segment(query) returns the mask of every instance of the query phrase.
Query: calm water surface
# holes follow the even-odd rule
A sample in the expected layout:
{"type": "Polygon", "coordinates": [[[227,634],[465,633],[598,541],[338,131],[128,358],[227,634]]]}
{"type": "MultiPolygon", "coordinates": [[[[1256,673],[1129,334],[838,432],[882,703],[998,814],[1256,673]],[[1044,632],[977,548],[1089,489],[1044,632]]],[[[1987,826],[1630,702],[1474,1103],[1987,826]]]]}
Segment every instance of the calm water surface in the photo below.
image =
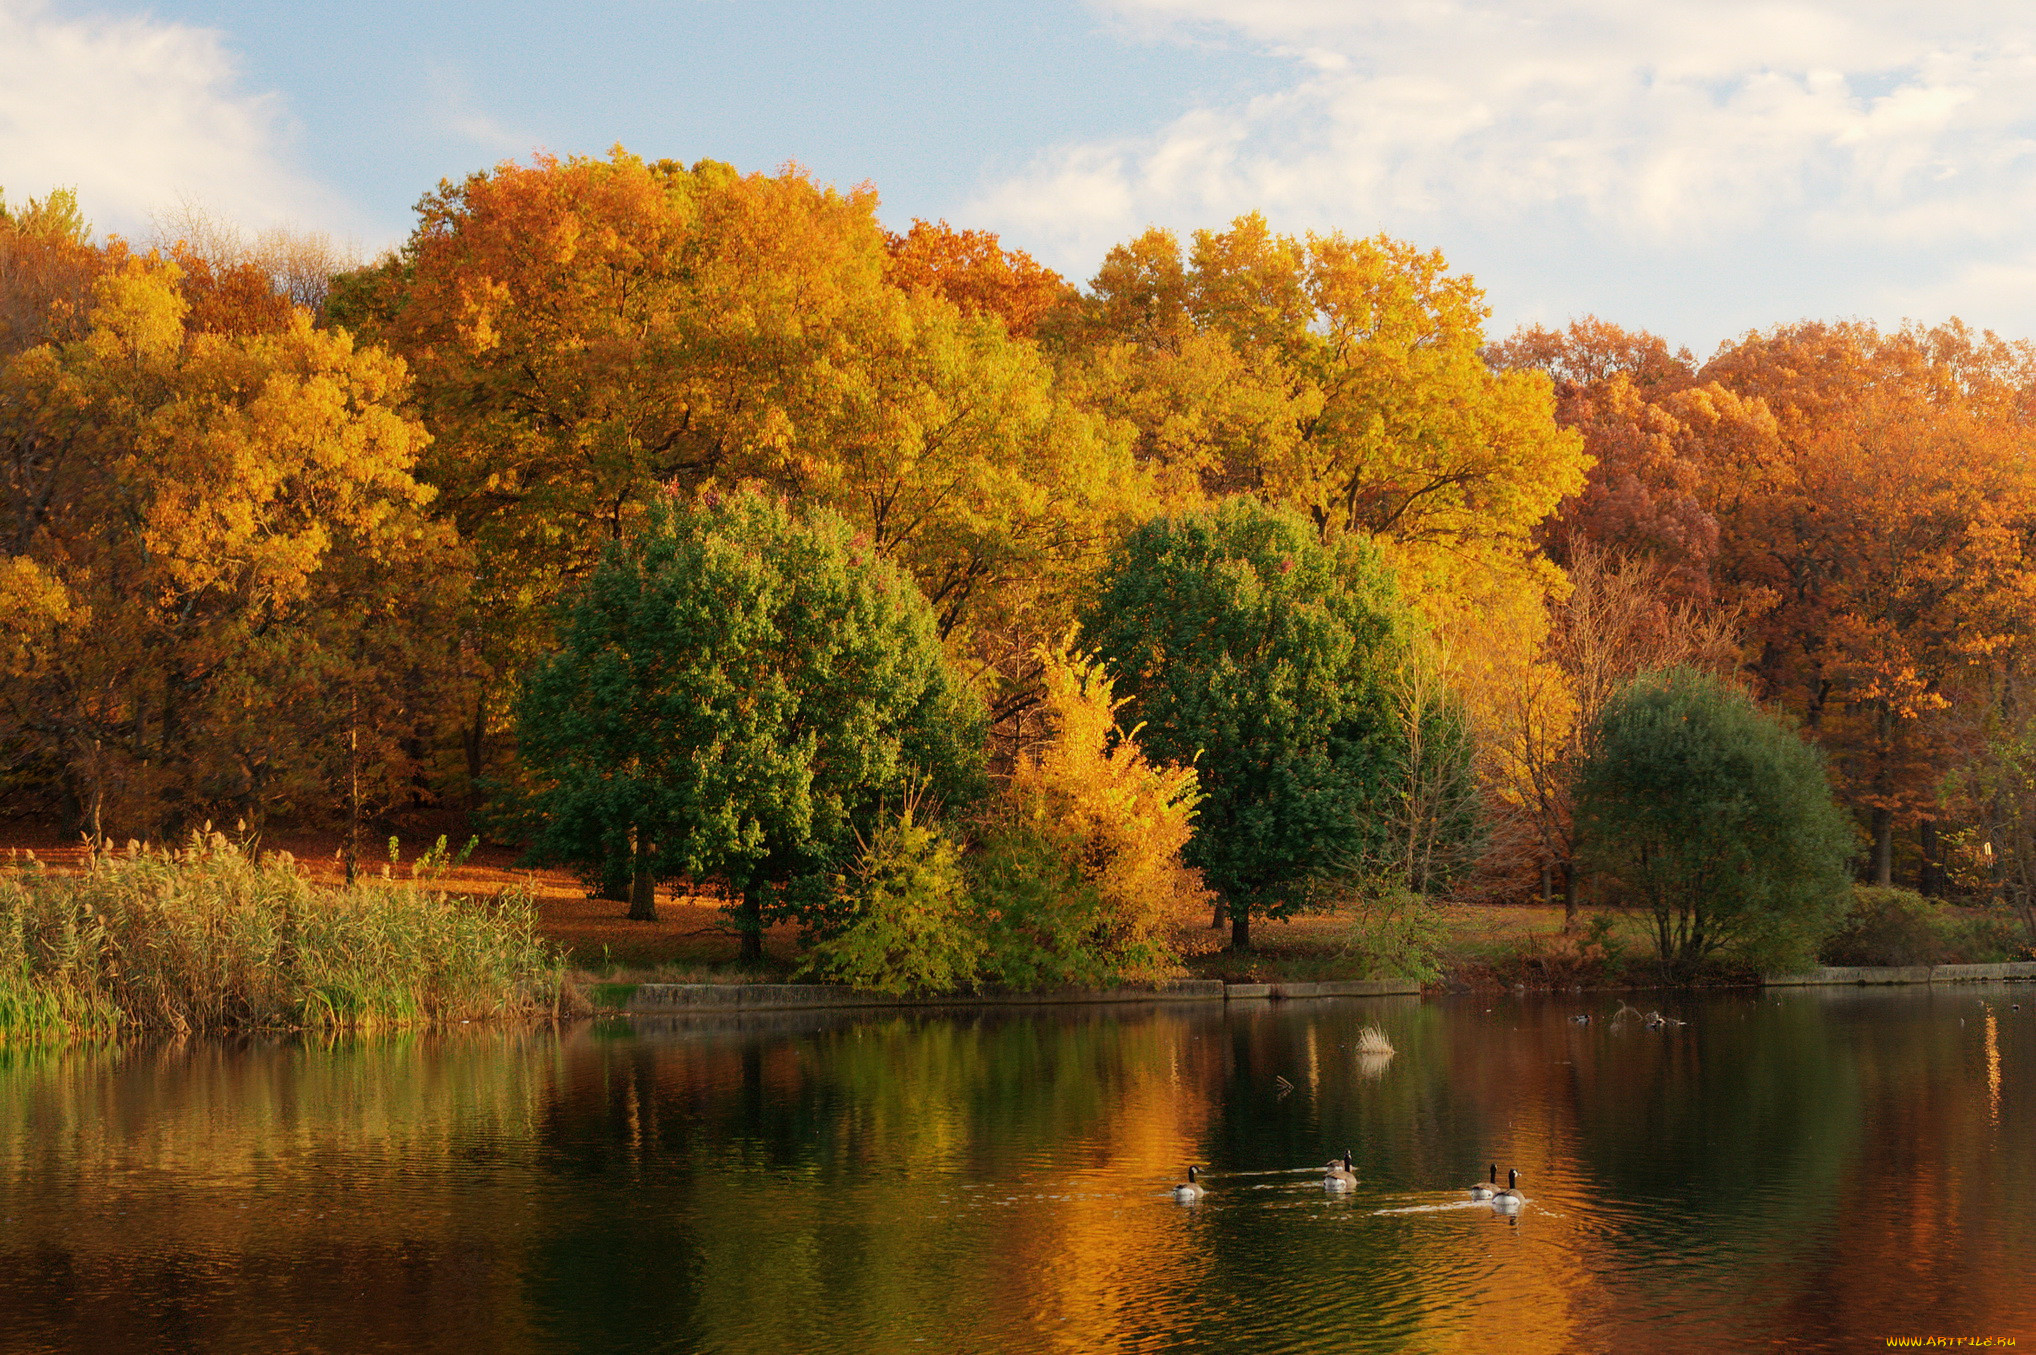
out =
{"type": "Polygon", "coordinates": [[[2036,986],[1644,998],[1687,1025],[1608,1024],[1616,998],[1327,1001],[844,1019],[776,1018],[355,1042],[0,1053],[0,1350],[784,1352],[1037,1351],[1565,1351],[1880,1350],[1887,1335],[2014,1336],[2036,1348],[2036,986]],[[1467,1203],[1463,1189],[1491,1160],[1520,1169],[1530,1202],[1516,1219],[1467,1203]],[[1354,1195],[1325,1196],[1318,1164],[1348,1146],[1358,1161],[1354,1195]],[[1165,1193],[1189,1160],[1208,1164],[1208,1199],[1184,1208],[1165,1193]],[[1353,1052],[1367,1022],[1387,1031],[1398,1053],[1383,1065],[1353,1052]]]}

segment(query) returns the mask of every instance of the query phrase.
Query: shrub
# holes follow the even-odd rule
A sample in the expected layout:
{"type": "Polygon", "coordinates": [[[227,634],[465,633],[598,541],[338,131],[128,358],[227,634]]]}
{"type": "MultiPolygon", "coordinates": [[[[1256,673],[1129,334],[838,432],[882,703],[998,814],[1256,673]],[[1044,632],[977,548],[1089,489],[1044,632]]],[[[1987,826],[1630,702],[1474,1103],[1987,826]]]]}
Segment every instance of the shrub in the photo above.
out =
{"type": "Polygon", "coordinates": [[[2011,907],[1996,904],[1977,916],[1951,916],[1947,918],[1945,937],[1945,963],[1992,963],[2036,959],[2036,952],[2020,919],[2011,907]]]}
{"type": "Polygon", "coordinates": [[[109,1034],[131,1028],[184,1032],[263,1028],[373,1028],[558,1011],[564,965],[535,934],[536,913],[528,894],[512,894],[491,903],[464,901],[404,884],[375,883],[334,890],[311,885],[285,853],[256,858],[218,835],[195,838],[184,850],[94,856],[80,875],[54,875],[34,869],[0,881],[0,1038],[109,1034]]]}
{"type": "Polygon", "coordinates": [[[983,975],[990,981],[1021,990],[1074,986],[1103,986],[1116,978],[1115,965],[1094,940],[1107,930],[1107,912],[1099,892],[1083,876],[1078,862],[1069,859],[1040,829],[1008,821],[990,829],[973,869],[975,899],[982,911],[986,940],[983,975]]]}
{"type": "Polygon", "coordinates": [[[2029,952],[2017,918],[2006,908],[1996,908],[1973,916],[1961,915],[1945,905],[1905,888],[1855,885],[1850,908],[1836,931],[1825,941],[1819,956],[1823,963],[1840,966],[1905,966],[1953,963],[1991,963],[2017,959],[2029,952]]]}
{"type": "Polygon", "coordinates": [[[1933,965],[1944,961],[1947,919],[1942,908],[1922,895],[1904,888],[1854,885],[1848,912],[1820,949],[1820,957],[1826,964],[1842,966],[1898,966],[1933,965]]]}
{"type": "Polygon", "coordinates": [[[1834,803],[1819,753],[1755,707],[1749,698],[1706,675],[1681,669],[1638,679],[1611,699],[1598,724],[1593,753],[1582,769],[1579,800],[1587,862],[1617,900],[1652,915],[1660,958],[1670,971],[1687,977],[1715,953],[1728,948],[1769,971],[1805,965],[1844,904],[1852,826],[1834,803]]]}
{"type": "Polygon", "coordinates": [[[973,981],[984,950],[981,925],[972,907],[959,847],[938,825],[918,821],[918,806],[910,801],[896,818],[884,822],[862,848],[850,886],[856,902],[855,920],[813,945],[805,966],[806,972],[878,993],[950,992],[973,981]]]}
{"type": "Polygon", "coordinates": [[[1435,982],[1442,974],[1441,953],[1450,940],[1450,930],[1442,910],[1432,901],[1410,891],[1396,889],[1356,903],[1344,945],[1345,954],[1355,961],[1366,978],[1401,978],[1423,983],[1435,982]]]}

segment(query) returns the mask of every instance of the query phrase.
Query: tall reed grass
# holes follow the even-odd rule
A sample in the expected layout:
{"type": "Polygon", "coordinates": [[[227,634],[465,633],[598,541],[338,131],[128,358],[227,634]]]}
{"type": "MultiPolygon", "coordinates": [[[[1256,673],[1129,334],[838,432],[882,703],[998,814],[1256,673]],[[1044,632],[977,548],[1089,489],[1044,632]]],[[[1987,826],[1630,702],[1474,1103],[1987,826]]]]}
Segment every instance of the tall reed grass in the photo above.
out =
{"type": "Polygon", "coordinates": [[[0,876],[0,1041],[105,1036],[132,1030],[190,1032],[259,1029],[370,1029],[557,1013],[563,993],[564,961],[536,935],[536,909],[527,893],[511,893],[492,901],[461,900],[405,883],[373,881],[346,888],[320,887],[303,878],[286,852],[258,856],[218,834],[196,836],[181,850],[131,848],[125,855],[95,854],[79,875],[52,874],[35,863],[0,876]]]}

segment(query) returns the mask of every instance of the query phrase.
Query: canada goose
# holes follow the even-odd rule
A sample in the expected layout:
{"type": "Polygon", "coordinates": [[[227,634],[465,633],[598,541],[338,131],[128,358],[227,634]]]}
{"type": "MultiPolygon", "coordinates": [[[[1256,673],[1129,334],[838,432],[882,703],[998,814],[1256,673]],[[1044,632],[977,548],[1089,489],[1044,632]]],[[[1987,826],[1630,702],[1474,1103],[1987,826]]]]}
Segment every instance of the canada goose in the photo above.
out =
{"type": "Polygon", "coordinates": [[[1173,1197],[1177,1202],[1190,1203],[1198,1201],[1206,1194],[1205,1189],[1197,1182],[1198,1166],[1190,1165],[1187,1170],[1188,1180],[1185,1184],[1178,1184],[1173,1189],[1173,1197]]]}
{"type": "Polygon", "coordinates": [[[1477,1201],[1490,1200],[1497,1191],[1496,1182],[1496,1164],[1492,1163],[1489,1169],[1489,1183],[1475,1183],[1469,1190],[1470,1198],[1477,1201]]]}
{"type": "Polygon", "coordinates": [[[1497,1191],[1493,1196],[1491,1202],[1495,1209],[1516,1209],[1525,1202],[1525,1198],[1517,1189],[1519,1174],[1517,1169],[1509,1169],[1509,1182],[1505,1189],[1497,1191]]]}
{"type": "Polygon", "coordinates": [[[1345,1155],[1340,1159],[1331,1159],[1327,1165],[1327,1172],[1322,1183],[1325,1189],[1336,1191],[1352,1189],[1356,1182],[1353,1159],[1350,1150],[1346,1149],[1345,1155]]]}

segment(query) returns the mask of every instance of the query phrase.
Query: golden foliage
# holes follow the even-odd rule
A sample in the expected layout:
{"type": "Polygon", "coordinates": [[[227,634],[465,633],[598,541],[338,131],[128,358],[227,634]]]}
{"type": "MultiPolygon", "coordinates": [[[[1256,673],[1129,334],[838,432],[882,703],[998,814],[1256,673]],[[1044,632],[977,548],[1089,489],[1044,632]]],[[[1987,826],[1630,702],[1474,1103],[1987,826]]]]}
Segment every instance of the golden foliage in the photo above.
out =
{"type": "MultiPolygon", "coordinates": [[[[335,669],[393,647],[371,635],[398,614],[414,630],[434,614],[434,599],[458,584],[444,532],[421,515],[432,494],[410,473],[427,437],[415,421],[397,411],[407,391],[402,363],[295,312],[284,329],[249,335],[187,332],[177,267],[155,257],[126,256],[99,274],[82,336],[21,353],[0,370],[0,604],[14,639],[0,688],[0,723],[29,757],[67,782],[93,831],[148,834],[212,806],[256,814],[278,801],[316,810],[321,776],[316,728],[329,710],[333,682],[362,684],[335,669]]],[[[413,656],[386,653],[372,706],[379,716],[421,693],[413,656]],[[411,693],[390,693],[392,668],[414,686],[411,693]]]]}
{"type": "Polygon", "coordinates": [[[1154,981],[1177,971],[1166,940],[1167,929],[1177,920],[1208,911],[1212,897],[1197,873],[1180,862],[1200,796],[1193,767],[1153,766],[1136,744],[1137,730],[1119,730],[1111,680],[1100,663],[1061,644],[1037,652],[1044,671],[1044,711],[1051,733],[1038,747],[1020,755],[1006,795],[1010,823],[1048,845],[1100,904],[1089,941],[1102,953],[1122,957],[1117,973],[1128,979],[1154,981]]]}
{"type": "Polygon", "coordinates": [[[608,157],[506,163],[427,197],[407,255],[345,282],[331,309],[404,355],[417,374],[417,401],[435,435],[422,474],[442,491],[441,510],[475,548],[480,665],[506,680],[547,640],[551,601],[667,487],[752,484],[836,511],[866,531],[875,550],[909,569],[934,604],[943,632],[962,653],[1012,669],[1031,643],[1067,624],[1074,589],[1127,525],[1150,507],[1124,436],[1057,390],[1051,367],[1006,328],[1015,311],[977,287],[992,252],[1022,291],[1051,277],[979,239],[934,240],[931,227],[889,249],[869,189],[837,192],[800,171],[743,175],[720,163],[645,162],[618,149],[608,157]]]}

